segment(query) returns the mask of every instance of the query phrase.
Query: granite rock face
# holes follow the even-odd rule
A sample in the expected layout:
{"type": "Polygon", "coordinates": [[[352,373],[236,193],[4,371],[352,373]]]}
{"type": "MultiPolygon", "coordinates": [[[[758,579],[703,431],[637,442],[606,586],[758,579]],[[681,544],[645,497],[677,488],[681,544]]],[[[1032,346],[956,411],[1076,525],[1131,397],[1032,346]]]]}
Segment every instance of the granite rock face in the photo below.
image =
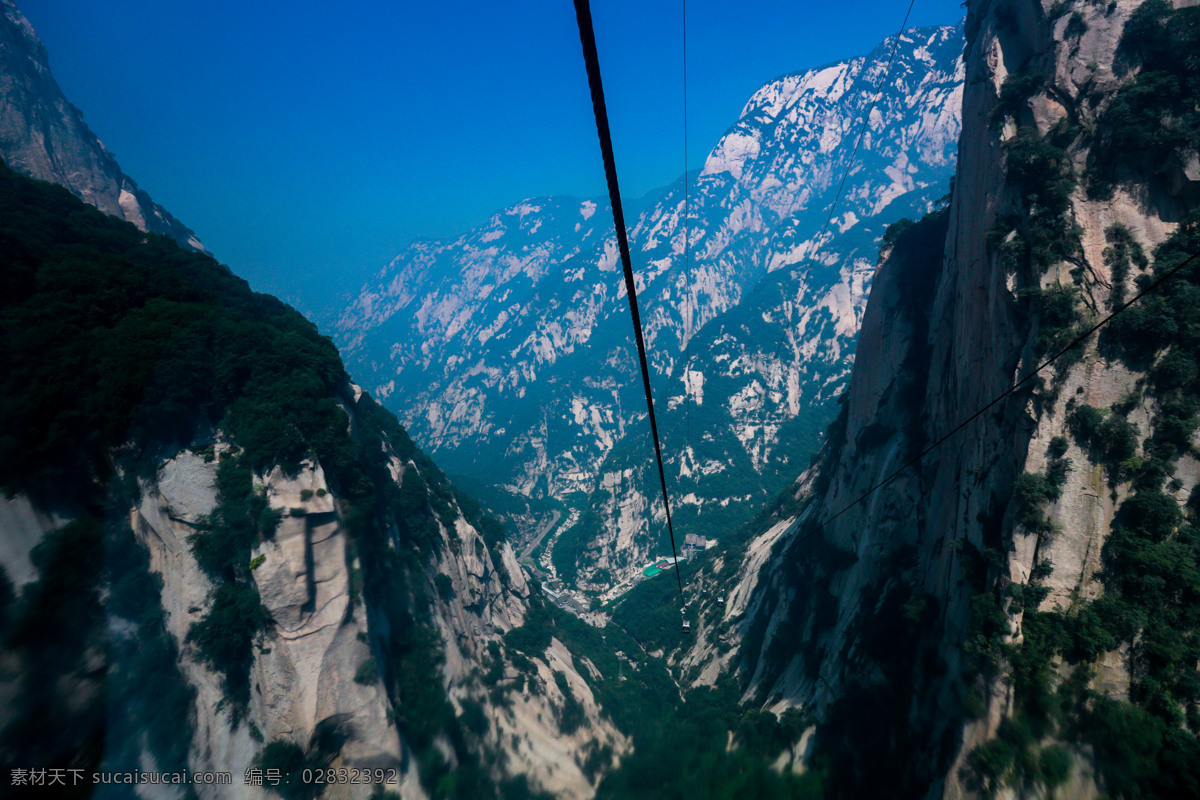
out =
{"type": "MultiPolygon", "coordinates": [[[[265,742],[290,741],[306,749],[332,729],[341,737],[332,768],[395,769],[401,778],[388,787],[405,798],[426,798],[412,752],[395,721],[397,714],[384,677],[402,667],[380,657],[379,642],[405,621],[390,619],[386,609],[373,607],[361,587],[363,566],[348,536],[344,506],[328,483],[321,465],[309,459],[290,475],[277,466],[254,480],[269,509],[281,515],[274,534],[254,547],[250,575],[270,622],[254,639],[250,702],[241,714],[232,713],[221,678],[199,660],[187,634],[213,603],[215,586],[193,555],[194,539],[218,504],[217,467],[230,445],[218,436],[207,458],[183,450],[162,463],[154,479],[140,481],[140,503],[129,512],[132,529],[150,554],[150,569],[162,579],[162,603],[167,627],[182,652],[182,673],[196,692],[190,768],[242,775],[254,766],[265,742]]],[[[617,758],[630,747],[627,738],[604,716],[572,655],[558,642],[526,662],[534,669],[526,688],[497,703],[480,670],[500,653],[497,669],[507,682],[519,674],[501,636],[524,623],[531,599],[527,582],[507,542],[501,545],[497,562],[477,531],[456,508],[454,521],[439,518],[436,554],[399,580],[434,585],[439,575],[450,580],[430,601],[428,623],[437,636],[442,687],[458,714],[468,705],[482,709],[487,721],[477,746],[488,752],[502,752],[504,766],[497,777],[518,775],[558,797],[585,799],[594,795],[594,779],[586,776],[576,755],[585,747],[610,747],[617,758]],[[561,672],[582,710],[583,721],[576,732],[564,737],[556,720],[565,699],[554,673],[561,672]]],[[[239,780],[231,787],[198,787],[203,798],[272,796],[239,780]]],[[[330,785],[325,797],[368,798],[374,785],[330,785]]],[[[413,460],[391,456],[390,472],[397,483],[422,468],[413,460]]],[[[437,745],[448,757],[453,752],[449,741],[437,745]]]]}
{"type": "Polygon", "coordinates": [[[85,123],[81,112],[65,98],[49,69],[46,51],[33,28],[12,0],[0,1],[0,156],[11,169],[34,178],[61,185],[96,208],[130,222],[142,230],[169,236],[183,246],[203,252],[204,248],[192,232],[158,204],[128,176],[85,123]]]}
{"type": "MultiPolygon", "coordinates": [[[[1105,592],[1103,554],[1118,506],[1135,493],[1133,480],[1100,465],[1070,425],[1072,411],[1085,405],[1123,416],[1132,429],[1137,459],[1146,458],[1161,406],[1140,372],[1093,336],[1078,351],[950,434],[1034,369],[1049,352],[1043,336],[1064,335],[1031,298],[1070,297],[1081,330],[1132,294],[1145,262],[1117,273],[1112,243],[1122,230],[1149,255],[1196,205],[1186,151],[1157,171],[1139,168],[1136,153],[1119,153],[1111,191],[1095,191],[1094,156],[1103,143],[1105,111],[1139,72],[1116,52],[1126,24],[1141,3],[1073,4],[982,2],[969,4],[962,134],[952,203],[885,247],[873,282],[843,413],[817,463],[794,487],[805,511],[765,532],[751,545],[727,619],[736,624],[754,697],[767,697],[772,708],[803,706],[817,715],[817,744],[834,753],[850,785],[867,792],[886,776],[893,797],[1026,796],[1010,771],[990,776],[977,756],[1029,708],[1010,659],[1025,641],[1027,616],[1052,611],[1068,619],[1105,592]],[[1020,482],[1050,474],[1056,460],[1066,468],[1057,492],[1039,504],[1046,521],[1037,523],[1015,491],[1020,482]],[[1060,225],[1061,236],[1023,251],[1006,246],[1045,229],[1038,225],[1060,225]],[[1032,195],[1028,186],[1050,179],[1063,204],[1049,215],[1050,191],[1032,195]],[[1044,592],[1031,608],[1010,600],[1035,582],[1044,592]],[[1035,177],[1028,170],[1030,153],[1049,159],[1035,177]],[[949,434],[948,438],[909,467],[914,456],[949,434]],[[767,547],[778,557],[753,560],[767,547]]],[[[1103,787],[1093,752],[1052,728],[1030,747],[1064,747],[1071,766],[1060,791],[1079,797],[1101,796],[1103,787]]],[[[1087,688],[1099,698],[1129,701],[1132,655],[1124,644],[1096,659],[1087,688]]],[[[1182,506],[1197,482],[1194,455],[1182,455],[1171,462],[1168,494],[1182,506]]],[[[1057,653],[1049,658],[1051,688],[1076,674],[1069,660],[1057,653]]],[[[713,658],[700,642],[688,657],[701,666],[713,658]]]]}

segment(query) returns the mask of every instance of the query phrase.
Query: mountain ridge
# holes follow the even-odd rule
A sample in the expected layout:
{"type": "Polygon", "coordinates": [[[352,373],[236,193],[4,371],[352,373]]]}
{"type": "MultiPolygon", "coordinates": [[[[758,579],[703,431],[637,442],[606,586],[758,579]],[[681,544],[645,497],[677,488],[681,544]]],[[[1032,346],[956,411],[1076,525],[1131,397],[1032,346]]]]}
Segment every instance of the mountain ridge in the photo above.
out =
{"type": "Polygon", "coordinates": [[[0,509],[0,651],[9,667],[0,678],[6,713],[0,723],[0,759],[7,770],[69,763],[100,772],[142,769],[213,771],[234,775],[233,784],[196,787],[201,798],[272,797],[272,784],[252,783],[252,771],[281,769],[296,790],[304,769],[369,769],[374,779],[338,789],[330,796],[365,798],[387,788],[413,799],[429,797],[442,781],[459,781],[491,797],[514,780],[518,798],[544,790],[583,799],[629,744],[596,701],[602,678],[560,644],[568,639],[518,565],[504,534],[420,452],[394,418],[349,380],[330,341],[296,311],[251,289],[216,261],[90,208],[64,188],[28,179],[0,165],[0,239],[9,262],[0,318],[4,335],[0,481],[9,497],[0,509]],[[570,750],[602,750],[585,771],[570,750]],[[546,634],[521,633],[537,618],[546,634]]]}
{"type": "MultiPolygon", "coordinates": [[[[666,447],[680,449],[684,410],[702,405],[720,442],[688,460],[717,464],[748,461],[753,484],[737,494],[741,517],[783,483],[790,449],[814,450],[832,397],[849,371],[837,365],[852,345],[873,267],[871,252],[887,220],[862,221],[885,206],[894,218],[924,214],[945,191],[957,136],[958,50],[955,28],[917,29],[875,47],[872,54],[782,76],[757,90],[701,167],[627,210],[645,328],[666,447]],[[884,87],[836,218],[820,245],[811,240],[824,221],[856,131],[854,121],[865,113],[893,42],[899,46],[891,81],[884,87]],[[682,392],[681,362],[694,347],[689,373],[720,375],[726,371],[713,358],[740,365],[737,377],[682,392]],[[824,305],[825,311],[809,318],[816,349],[786,339],[785,326],[806,308],[824,305]],[[805,368],[834,383],[815,399],[788,385],[805,368]],[[690,259],[683,265],[681,201],[687,180],[690,259]],[[747,331],[744,322],[767,315],[777,328],[770,333],[747,331]],[[877,139],[880,125],[904,133],[896,145],[877,139]],[[817,128],[840,131],[841,147],[817,128]],[[775,332],[781,344],[773,349],[766,340],[775,332]],[[847,260],[857,265],[848,271],[834,266],[847,260]],[[816,246],[820,263],[807,263],[816,246]]],[[[606,470],[616,475],[629,465],[602,466],[622,437],[641,439],[644,414],[629,348],[630,334],[606,204],[595,199],[541,198],[512,205],[469,233],[448,242],[415,244],[375,275],[333,328],[357,374],[386,401],[450,471],[500,483],[515,494],[558,499],[594,494],[606,470]]],[[[711,494],[686,477],[670,488],[685,502],[680,524],[691,527],[711,494]]],[[[654,520],[639,511],[622,541],[642,540],[623,572],[644,557],[654,520]]],[[[656,493],[643,478],[630,476],[647,512],[656,493]]]]}
{"type": "Polygon", "coordinates": [[[46,50],[33,28],[12,0],[2,0],[3,23],[0,27],[0,155],[10,168],[28,176],[56,183],[102,211],[135,224],[141,230],[168,235],[180,245],[194,250],[205,251],[194,233],[158,204],[127,175],[84,121],[82,113],[65,98],[50,71],[46,50]]]}

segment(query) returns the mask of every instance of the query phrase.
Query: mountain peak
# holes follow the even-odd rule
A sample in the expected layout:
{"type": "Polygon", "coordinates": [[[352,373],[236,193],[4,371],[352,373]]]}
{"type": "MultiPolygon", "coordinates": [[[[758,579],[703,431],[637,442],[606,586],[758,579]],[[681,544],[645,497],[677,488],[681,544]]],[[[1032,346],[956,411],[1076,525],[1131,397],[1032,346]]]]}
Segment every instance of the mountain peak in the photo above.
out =
{"type": "MultiPolygon", "coordinates": [[[[960,126],[961,30],[949,27],[913,30],[900,45],[890,79],[875,98],[891,49],[881,45],[871,54],[776,78],[759,88],[700,170],[629,204],[626,210],[644,325],[671,459],[686,450],[697,464],[677,486],[684,528],[710,509],[748,508],[772,490],[796,450],[806,453],[819,442],[820,426],[845,381],[883,227],[903,216],[921,216],[947,191],[960,126]],[[711,423],[703,441],[684,441],[685,384],[711,423]],[[873,111],[830,230],[821,232],[843,172],[851,168],[851,145],[869,108],[873,111]]],[[[616,520],[615,528],[550,537],[582,543],[589,551],[578,576],[600,593],[599,571],[619,579],[652,554],[653,504],[640,483],[644,408],[630,348],[629,320],[612,223],[604,201],[541,196],[520,201],[460,238],[410,248],[369,281],[334,328],[356,375],[392,408],[450,471],[522,494],[516,505],[565,502],[594,505],[595,518],[616,520]]],[[[570,583],[575,558],[566,544],[551,546],[570,583]]]]}
{"type": "Polygon", "coordinates": [[[205,251],[195,234],[154,201],[135,181],[123,172],[112,155],[86,124],[80,111],[66,99],[50,71],[46,51],[31,24],[11,0],[0,0],[3,4],[0,19],[0,156],[12,169],[27,176],[61,185],[84,201],[109,214],[133,223],[140,230],[167,235],[186,248],[205,251]]]}

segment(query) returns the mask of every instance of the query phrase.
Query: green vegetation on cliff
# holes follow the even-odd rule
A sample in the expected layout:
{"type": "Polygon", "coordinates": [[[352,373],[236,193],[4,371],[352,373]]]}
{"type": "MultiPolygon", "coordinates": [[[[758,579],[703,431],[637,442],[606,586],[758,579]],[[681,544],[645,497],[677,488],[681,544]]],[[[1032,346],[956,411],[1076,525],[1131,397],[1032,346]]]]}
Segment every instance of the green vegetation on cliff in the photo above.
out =
{"type": "MultiPolygon", "coordinates": [[[[1040,583],[1052,572],[1052,564],[1040,563],[1027,584],[1009,584],[1002,592],[1012,599],[1005,613],[1001,594],[988,592],[990,615],[974,615],[999,620],[982,632],[983,643],[1012,683],[1015,713],[995,738],[968,755],[969,778],[986,795],[1005,785],[1053,787],[1066,777],[1063,767],[1072,758],[1063,746],[1089,747],[1106,793],[1114,797],[1200,797],[1200,567],[1200,492],[1181,503],[1180,484],[1171,480],[1181,455],[1197,456],[1191,438],[1199,423],[1200,392],[1191,378],[1200,345],[1200,269],[1190,267],[1114,321],[1101,344],[1107,355],[1149,375],[1143,393],[1105,410],[1069,403],[1068,429],[1091,463],[1102,466],[1112,487],[1124,490],[1101,555],[1104,595],[1092,600],[1073,598],[1069,608],[1039,609],[1049,590],[1040,583]],[[1131,678],[1127,701],[1091,688],[1101,660],[1119,655],[1127,663],[1131,678]],[[1128,416],[1132,408],[1143,403],[1151,410],[1149,437],[1128,416]],[[1010,614],[1020,614],[1020,640],[1006,643],[1010,614]]],[[[1022,476],[1014,487],[1015,518],[1033,532],[1054,534],[1042,506],[1058,498],[1065,442],[1051,442],[1048,473],[1022,476]]],[[[1192,214],[1154,253],[1152,276],[1163,274],[1200,249],[1200,215],[1192,214]]]]}
{"type": "MultiPolygon", "coordinates": [[[[259,295],[217,262],[98,212],[59,187],[27,179],[0,168],[0,377],[0,486],[76,520],[48,536],[33,554],[40,577],[16,596],[8,579],[0,580],[0,645],[18,668],[19,698],[0,734],[1,766],[134,769],[145,745],[161,770],[183,767],[190,742],[194,695],[180,671],[178,648],[164,626],[159,579],[149,571],[148,555],[129,529],[129,509],[139,501],[138,477],[151,477],[162,459],[199,442],[196,452],[213,459],[212,437],[218,429],[230,440],[217,469],[218,506],[192,537],[193,553],[215,586],[207,612],[193,623],[187,638],[198,659],[223,676],[228,706],[236,723],[248,704],[254,635],[271,625],[253,584],[251,549],[274,534],[279,518],[253,488],[253,476],[278,465],[290,473],[307,457],[319,459],[364,570],[354,585],[389,623],[379,637],[381,676],[431,797],[531,797],[520,781],[497,786],[482,767],[444,691],[440,670],[442,643],[429,622],[438,588],[427,566],[442,543],[438,521],[452,529],[459,507],[497,558],[504,531],[452,486],[389,414],[365,394],[355,404],[336,348],[299,314],[268,295],[259,295]],[[392,456],[408,467],[399,486],[388,471],[392,456]],[[450,742],[455,760],[443,758],[434,740],[450,742]],[[354,436],[348,429],[346,408],[354,409],[354,436]]],[[[294,763],[296,747],[273,742],[264,756],[294,763]]],[[[304,763],[330,758],[317,742],[304,763]]]]}
{"type": "Polygon", "coordinates": [[[246,283],[206,255],[183,250],[167,237],[143,233],[80,202],[64,189],[24,178],[0,167],[0,336],[6,345],[0,353],[0,486],[29,491],[51,504],[66,499],[81,484],[108,473],[108,454],[125,447],[134,460],[186,444],[202,431],[218,425],[232,434],[256,470],[273,463],[293,467],[311,451],[325,463],[345,460],[344,414],[335,402],[346,377],[335,347],[310,322],[275,298],[251,292],[246,283]]]}
{"type": "Polygon", "coordinates": [[[1125,26],[1118,49],[1118,69],[1138,69],[1137,74],[1118,91],[1098,121],[1096,141],[1088,160],[1089,191],[1096,197],[1109,196],[1118,180],[1132,178],[1131,170],[1136,170],[1156,181],[1160,179],[1181,151],[1191,149],[1193,153],[1200,138],[1200,109],[1195,101],[1200,95],[1200,62],[1195,58],[1200,45],[1200,8],[1176,8],[1167,0],[1148,0],[1134,11],[1125,26]]]}
{"type": "MultiPolygon", "coordinates": [[[[776,773],[768,766],[787,749],[795,747],[810,722],[794,710],[780,717],[739,704],[741,690],[733,678],[726,678],[715,687],[683,692],[671,676],[662,657],[650,654],[648,643],[658,644],[659,633],[623,625],[621,621],[636,625],[640,618],[622,612],[604,629],[595,628],[537,598],[525,624],[505,635],[505,646],[521,653],[540,654],[554,637],[563,642],[576,658],[587,658],[597,670],[578,670],[603,710],[633,741],[634,751],[622,757],[620,766],[602,778],[596,795],[601,800],[665,798],[684,800],[749,796],[768,798],[821,798],[827,775],[821,768],[802,776],[776,773]],[[732,735],[737,747],[726,749],[732,735]]],[[[661,602],[659,596],[642,591],[662,582],[646,581],[623,601],[621,608],[641,608],[661,602]]],[[[585,760],[584,769],[596,773],[609,762],[612,753],[594,752],[585,760]]],[[[567,734],[580,720],[569,699],[562,711],[561,728],[567,734]]],[[[664,600],[675,636],[668,649],[678,644],[679,616],[676,604],[664,600]]]]}

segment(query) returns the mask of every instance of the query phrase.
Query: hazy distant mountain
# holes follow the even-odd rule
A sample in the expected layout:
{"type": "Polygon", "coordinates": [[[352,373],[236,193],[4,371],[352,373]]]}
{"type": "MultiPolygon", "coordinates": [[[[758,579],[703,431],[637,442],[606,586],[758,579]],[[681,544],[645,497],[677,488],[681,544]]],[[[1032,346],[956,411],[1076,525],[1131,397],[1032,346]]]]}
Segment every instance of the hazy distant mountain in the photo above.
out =
{"type": "MultiPolygon", "coordinates": [[[[914,29],[901,36],[889,78],[874,106],[828,232],[817,240],[891,51],[890,39],[869,55],[778,78],[757,91],[698,172],[631,204],[627,212],[644,323],[657,383],[663,430],[683,524],[734,519],[795,473],[817,443],[832,401],[845,385],[881,236],[887,224],[905,216],[921,216],[948,190],[960,125],[962,28],[914,29]]],[[[542,198],[524,201],[494,215],[486,224],[454,240],[414,243],[368,281],[336,322],[335,334],[355,375],[400,415],[413,434],[448,470],[502,485],[522,495],[568,500],[575,511],[591,506],[614,524],[576,531],[572,539],[587,573],[599,568],[626,570],[656,546],[642,474],[649,458],[645,416],[609,209],[602,200],[542,198]]],[[[576,552],[558,560],[573,564],[576,552]]]]}
{"type": "Polygon", "coordinates": [[[170,236],[183,246],[203,251],[203,246],[191,231],[150,198],[121,168],[84,121],[81,112],[65,98],[50,71],[46,51],[32,27],[12,0],[0,0],[0,157],[16,172],[66,187],[78,197],[105,212],[134,223],[139,229],[170,236]]]}

